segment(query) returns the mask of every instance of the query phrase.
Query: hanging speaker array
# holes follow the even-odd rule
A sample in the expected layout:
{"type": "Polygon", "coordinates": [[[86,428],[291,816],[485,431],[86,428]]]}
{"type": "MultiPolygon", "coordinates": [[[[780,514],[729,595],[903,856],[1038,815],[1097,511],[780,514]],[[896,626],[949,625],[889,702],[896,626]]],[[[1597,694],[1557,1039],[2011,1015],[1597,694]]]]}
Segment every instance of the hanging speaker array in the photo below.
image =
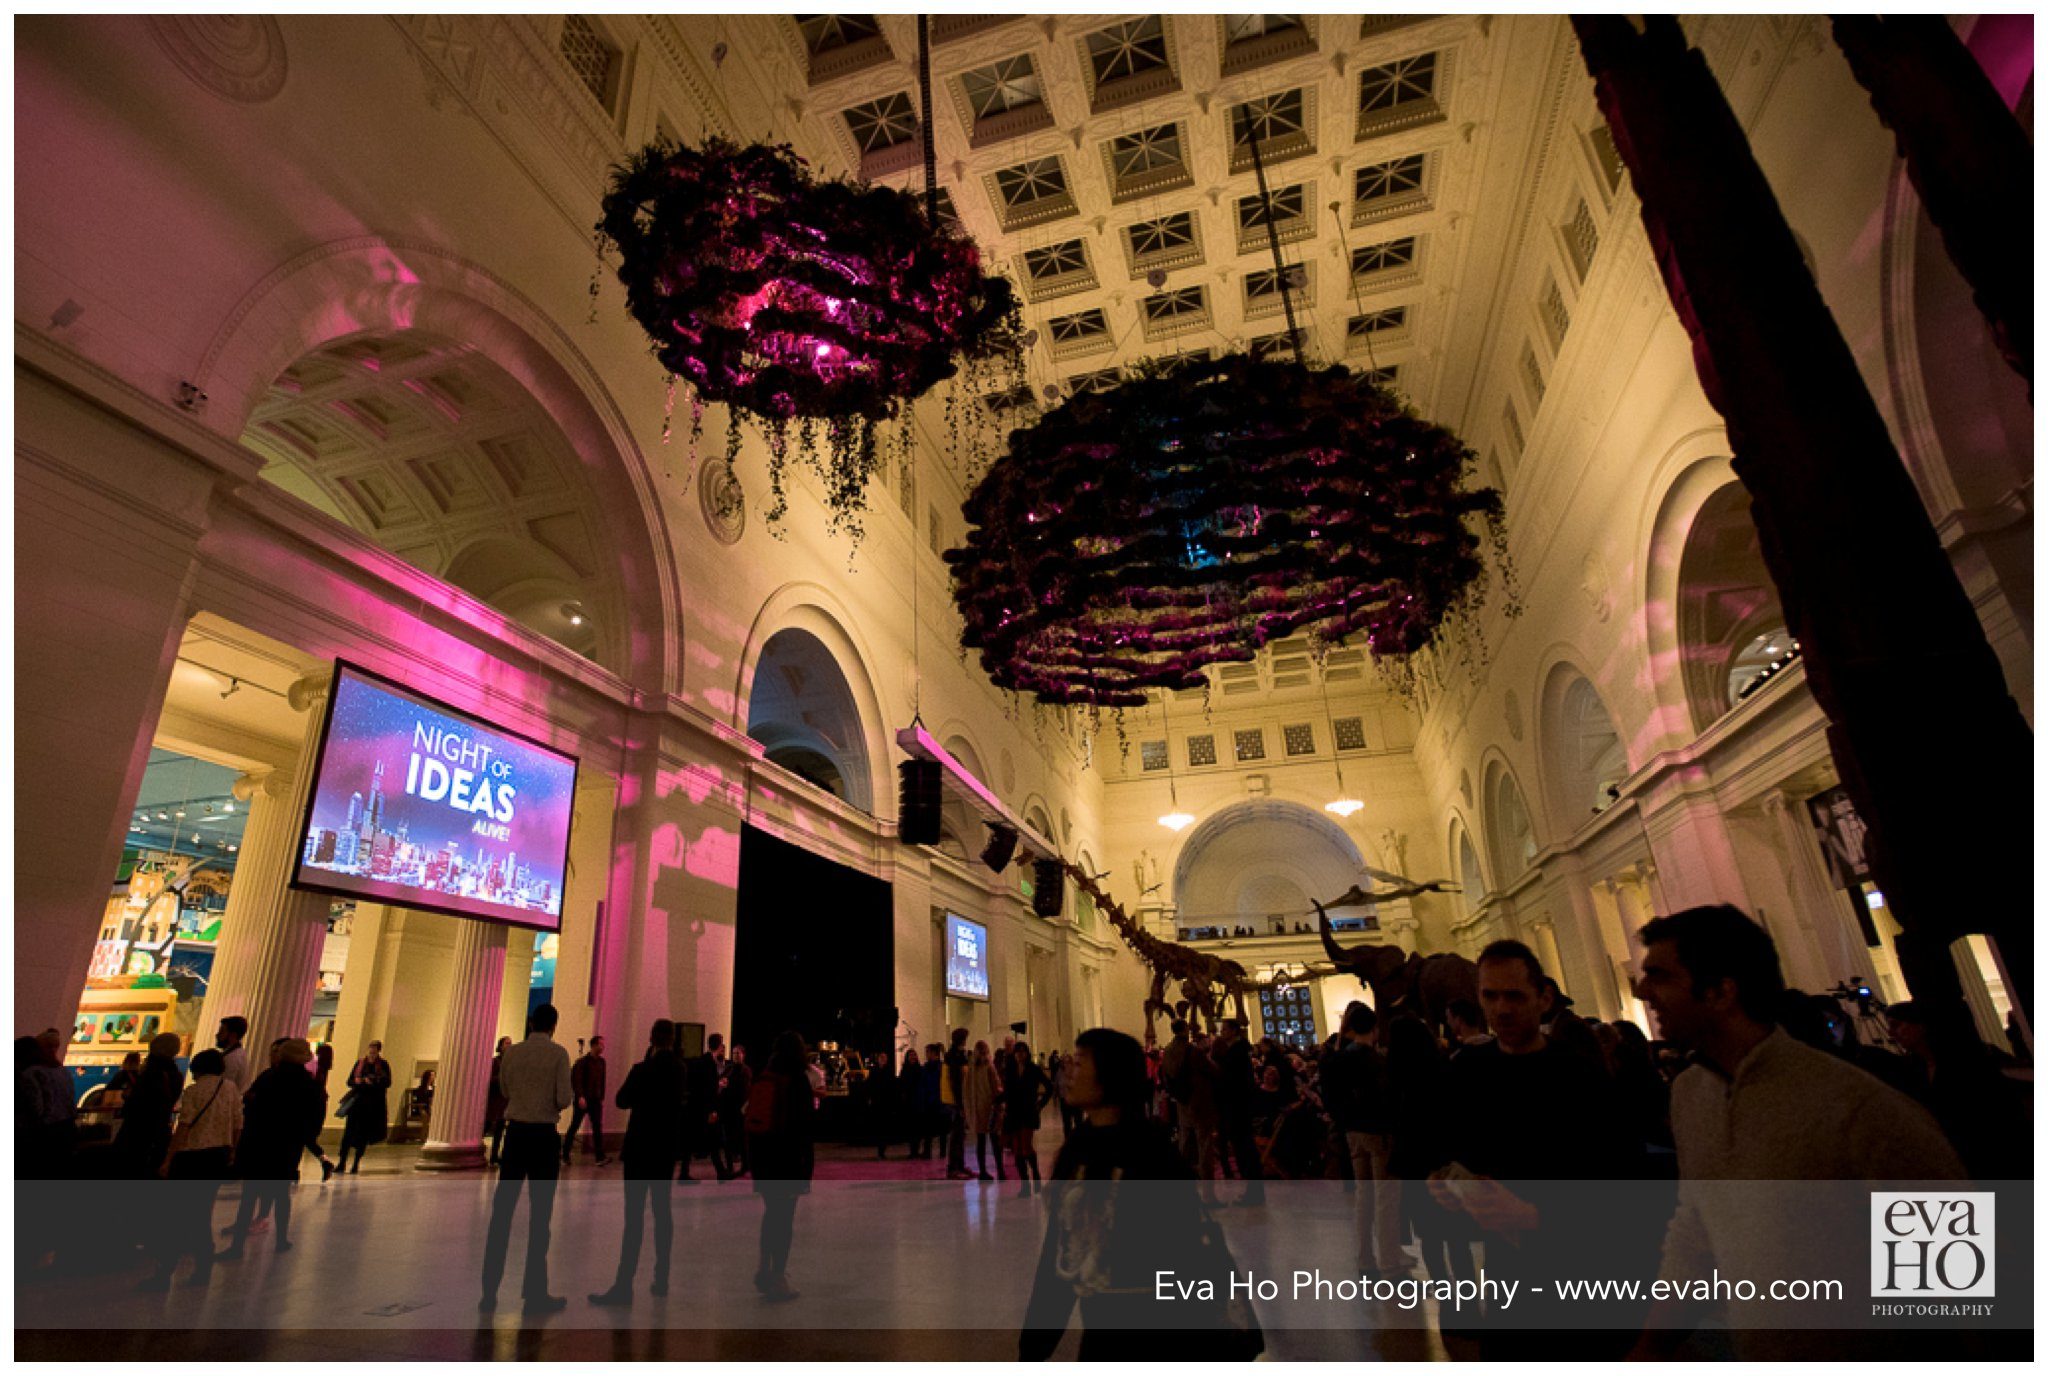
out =
{"type": "Polygon", "coordinates": [[[1058,918],[1063,910],[1065,872],[1062,863],[1056,859],[1041,859],[1033,862],[1034,879],[1033,910],[1036,915],[1045,918],[1058,918]]]}
{"type": "Polygon", "coordinates": [[[905,845],[937,845],[941,835],[942,769],[936,761],[921,759],[906,759],[899,764],[899,793],[898,830],[899,840],[905,845]]]}

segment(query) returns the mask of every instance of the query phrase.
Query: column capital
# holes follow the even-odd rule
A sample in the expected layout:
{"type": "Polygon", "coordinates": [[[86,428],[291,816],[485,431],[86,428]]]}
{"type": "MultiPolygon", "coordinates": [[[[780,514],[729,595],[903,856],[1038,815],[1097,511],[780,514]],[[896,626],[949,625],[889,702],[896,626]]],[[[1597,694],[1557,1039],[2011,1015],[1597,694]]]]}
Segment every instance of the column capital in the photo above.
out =
{"type": "Polygon", "coordinates": [[[293,777],[291,771],[270,766],[257,766],[237,776],[231,790],[237,800],[245,803],[253,801],[258,795],[273,800],[284,796],[289,792],[293,777]]]}
{"type": "Polygon", "coordinates": [[[321,667],[302,676],[291,684],[286,695],[288,703],[296,712],[317,712],[324,704],[332,685],[333,671],[331,667],[321,667]]]}

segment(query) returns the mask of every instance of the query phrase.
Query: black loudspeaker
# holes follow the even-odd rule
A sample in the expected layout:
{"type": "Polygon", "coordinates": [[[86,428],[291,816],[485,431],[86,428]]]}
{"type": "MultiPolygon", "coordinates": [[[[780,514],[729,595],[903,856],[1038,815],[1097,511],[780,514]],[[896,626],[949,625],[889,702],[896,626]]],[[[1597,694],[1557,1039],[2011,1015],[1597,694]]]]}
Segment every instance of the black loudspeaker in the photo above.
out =
{"type": "Polygon", "coordinates": [[[937,845],[941,834],[941,810],[943,801],[942,768],[935,760],[909,759],[899,764],[899,840],[906,845],[937,845]]]}
{"type": "Polygon", "coordinates": [[[1039,917],[1054,918],[1060,916],[1063,910],[1065,867],[1057,860],[1042,859],[1033,862],[1034,876],[1033,911],[1039,917]]]}
{"type": "Polygon", "coordinates": [[[1018,833],[1006,826],[989,823],[990,836],[980,856],[983,863],[993,871],[999,874],[1008,866],[1014,855],[1019,839],[1018,833]]]}

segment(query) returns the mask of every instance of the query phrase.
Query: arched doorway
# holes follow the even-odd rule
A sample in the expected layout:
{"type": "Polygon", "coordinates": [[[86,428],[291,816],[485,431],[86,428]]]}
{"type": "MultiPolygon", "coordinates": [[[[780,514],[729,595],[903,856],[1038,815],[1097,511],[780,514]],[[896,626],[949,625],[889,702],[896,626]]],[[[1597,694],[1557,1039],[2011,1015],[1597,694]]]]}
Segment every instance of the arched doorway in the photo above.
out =
{"type": "MultiPolygon", "coordinates": [[[[1195,829],[1183,846],[1175,868],[1173,890],[1181,932],[1247,929],[1267,935],[1313,919],[1310,899],[1326,902],[1358,881],[1365,860],[1344,830],[1316,811],[1299,804],[1269,799],[1241,802],[1216,813],[1195,829]]],[[[1330,910],[1334,922],[1345,928],[1363,928],[1375,916],[1369,906],[1330,910]]]]}
{"type": "Polygon", "coordinates": [[[1730,482],[1709,496],[1689,527],[1679,562],[1676,612],[1681,675],[1695,731],[1703,731],[1754,690],[1765,667],[1793,649],[1777,593],[1762,558],[1758,534],[1750,515],[1751,497],[1739,484],[1730,482]]]}
{"type": "Polygon", "coordinates": [[[811,632],[793,627],[776,632],[763,646],[753,677],[747,716],[747,734],[765,747],[768,759],[865,812],[874,811],[873,770],[868,756],[865,727],[852,688],[831,650],[811,632]]]}
{"type": "Polygon", "coordinates": [[[632,541],[619,539],[588,480],[583,460],[548,412],[510,373],[474,348],[426,330],[368,331],[330,341],[292,361],[258,398],[239,439],[266,460],[263,479],[348,525],[393,555],[475,597],[523,626],[618,674],[629,674],[634,653],[625,592],[632,541]]]}
{"type": "Polygon", "coordinates": [[[1543,783],[1556,834],[1567,836],[1611,804],[1630,770],[1626,750],[1602,699],[1587,678],[1567,662],[1553,668],[1545,690],[1541,728],[1543,783]]]}
{"type": "Polygon", "coordinates": [[[1494,871],[1498,885],[1504,889],[1527,871],[1537,852],[1538,846],[1524,796],[1512,773],[1497,761],[1489,772],[1486,790],[1487,815],[1486,819],[1487,833],[1493,848],[1494,871]]]}

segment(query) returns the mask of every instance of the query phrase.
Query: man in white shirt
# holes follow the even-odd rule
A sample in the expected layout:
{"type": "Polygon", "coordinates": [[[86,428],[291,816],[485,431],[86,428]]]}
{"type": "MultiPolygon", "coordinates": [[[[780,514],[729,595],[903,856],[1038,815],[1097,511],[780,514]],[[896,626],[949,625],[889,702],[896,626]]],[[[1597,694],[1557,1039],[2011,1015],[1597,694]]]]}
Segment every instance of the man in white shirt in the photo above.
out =
{"type": "MultiPolygon", "coordinates": [[[[1690,909],[1646,924],[1637,992],[1654,1014],[1659,1035],[1693,1053],[1693,1063],[1672,1082],[1670,1113],[1680,1172],[1679,1204],[1667,1228],[1660,1278],[1683,1285],[1714,1274],[1754,1279],[1819,1278],[1837,1274],[1844,1239],[1867,1240],[1870,1191],[1894,1182],[1962,1181],[1964,1168],[1934,1119],[1918,1104],[1847,1061],[1793,1039],[1775,1020],[1784,987],[1774,943],[1762,928],[1738,909],[1723,905],[1690,909]]],[[[1844,1333],[1773,1326],[1787,1317],[1766,1303],[1730,1302],[1727,1318],[1737,1357],[1747,1360],[1871,1356],[1897,1352],[1895,1332],[1844,1333]]],[[[1636,1351],[1642,1357],[1671,1356],[1696,1320],[1695,1302],[1667,1298],[1653,1307],[1636,1351]]]]}
{"type": "Polygon", "coordinates": [[[216,1032],[216,1046],[224,1055],[226,1066],[224,1078],[234,1083],[240,1093],[246,1093],[256,1073],[246,1054],[244,1043],[248,1029],[247,1018],[237,1015],[223,1018],[216,1032]]]}
{"type": "Polygon", "coordinates": [[[530,1013],[526,1040],[506,1049],[501,1058],[499,1077],[505,1100],[505,1138],[500,1157],[500,1179],[494,1195],[488,1230],[479,1309],[488,1312],[496,1307],[497,1293],[505,1268],[513,1218],[522,1182],[529,1187],[529,1229],[522,1294],[527,1313],[554,1313],[567,1306],[567,1299],[549,1294],[547,1263],[556,1182],[560,1174],[562,1143],[558,1128],[560,1114],[574,1103],[569,1054],[552,1040],[559,1016],[551,1004],[541,1004],[530,1013]]]}

